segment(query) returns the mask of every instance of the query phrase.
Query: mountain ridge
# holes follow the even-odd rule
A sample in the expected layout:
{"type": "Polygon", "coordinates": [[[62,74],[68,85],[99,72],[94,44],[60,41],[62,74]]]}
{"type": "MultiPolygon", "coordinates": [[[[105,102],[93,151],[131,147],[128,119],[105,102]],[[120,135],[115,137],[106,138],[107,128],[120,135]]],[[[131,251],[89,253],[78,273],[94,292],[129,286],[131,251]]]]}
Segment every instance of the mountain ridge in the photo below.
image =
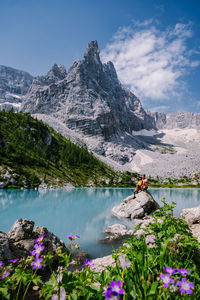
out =
{"type": "Polygon", "coordinates": [[[31,75],[27,72],[23,71],[13,68],[1,65],[0,66],[0,110],[5,109],[9,110],[9,109],[13,108],[15,110],[19,110],[20,106],[21,103],[24,97],[31,85],[32,84],[33,76],[31,75]]]}
{"type": "Polygon", "coordinates": [[[198,152],[200,121],[200,113],[178,113],[167,114],[155,112],[145,111],[139,99],[128,89],[122,86],[118,79],[116,71],[112,62],[102,63],[99,54],[98,42],[94,41],[89,44],[83,57],[72,64],[68,71],[61,65],[54,64],[46,75],[34,78],[31,86],[22,103],[21,110],[25,112],[30,112],[34,117],[44,121],[63,135],[79,145],[84,145],[103,161],[120,171],[143,172],[154,176],[175,177],[187,175],[199,171],[197,167],[200,160],[198,152]],[[180,134],[180,129],[185,131],[180,134]]]}

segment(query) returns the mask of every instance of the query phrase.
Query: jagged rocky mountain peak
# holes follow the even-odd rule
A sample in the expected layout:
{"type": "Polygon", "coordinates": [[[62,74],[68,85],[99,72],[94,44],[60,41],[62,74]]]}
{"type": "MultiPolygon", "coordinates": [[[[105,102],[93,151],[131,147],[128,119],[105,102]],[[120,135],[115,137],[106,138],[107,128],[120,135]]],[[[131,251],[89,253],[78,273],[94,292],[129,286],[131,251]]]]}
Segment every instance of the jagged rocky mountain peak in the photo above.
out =
{"type": "Polygon", "coordinates": [[[64,79],[67,74],[65,67],[63,65],[59,65],[59,66],[55,63],[52,67],[47,74],[47,77],[51,78],[55,78],[56,81],[56,79],[60,80],[64,79]]]}
{"type": "Polygon", "coordinates": [[[152,117],[146,114],[138,98],[130,91],[122,86],[118,79],[116,71],[112,62],[104,64],[101,62],[99,49],[97,41],[92,41],[88,46],[84,55],[83,59],[75,61],[67,73],[61,72],[61,68],[55,63],[47,75],[37,78],[37,82],[34,81],[30,90],[26,97],[21,109],[26,112],[48,114],[58,119],[66,124],[68,128],[82,133],[86,135],[101,137],[107,140],[114,136],[123,135],[125,131],[131,135],[133,130],[148,129],[154,128],[154,122],[152,117]]]}
{"type": "Polygon", "coordinates": [[[97,41],[95,40],[96,41],[91,41],[88,45],[88,46],[84,55],[84,59],[87,60],[94,59],[99,62],[100,62],[100,60],[99,56],[100,52],[97,41]]]}

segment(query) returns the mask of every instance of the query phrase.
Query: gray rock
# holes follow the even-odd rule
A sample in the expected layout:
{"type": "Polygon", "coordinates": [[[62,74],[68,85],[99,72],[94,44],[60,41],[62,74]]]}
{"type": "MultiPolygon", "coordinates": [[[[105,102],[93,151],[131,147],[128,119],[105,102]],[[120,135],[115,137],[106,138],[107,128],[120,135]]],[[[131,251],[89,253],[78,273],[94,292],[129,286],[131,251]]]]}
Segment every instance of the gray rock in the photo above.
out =
{"type": "Polygon", "coordinates": [[[103,242],[110,242],[125,238],[131,235],[133,235],[133,231],[132,229],[128,229],[125,225],[119,224],[113,224],[115,225],[108,226],[106,230],[104,232],[105,234],[109,234],[110,235],[101,240],[103,242]]]}
{"type": "Polygon", "coordinates": [[[200,224],[194,224],[190,226],[190,227],[192,231],[193,236],[197,238],[197,239],[200,244],[200,224]]]}
{"type": "Polygon", "coordinates": [[[128,218],[135,219],[142,218],[146,215],[144,214],[149,214],[156,210],[158,207],[158,205],[149,192],[143,191],[137,194],[136,193],[136,198],[134,200],[134,195],[132,195],[128,197],[118,206],[113,207],[112,212],[113,215],[120,218],[128,218]]]}
{"type": "Polygon", "coordinates": [[[0,232],[0,260],[3,259],[4,259],[8,260],[12,258],[12,255],[9,244],[9,240],[6,233],[0,232]]]}
{"type": "Polygon", "coordinates": [[[179,129],[187,128],[191,128],[200,129],[200,113],[182,112],[178,112],[167,114],[147,111],[148,115],[154,118],[157,129],[170,129],[181,128],[179,129]]]}
{"type": "Polygon", "coordinates": [[[0,189],[2,189],[6,187],[7,185],[7,183],[5,182],[0,182],[0,189]]]}
{"type": "Polygon", "coordinates": [[[124,235],[126,233],[127,229],[128,228],[124,225],[120,224],[113,224],[115,225],[108,226],[106,230],[105,229],[104,233],[109,234],[119,234],[124,235]]]}
{"type": "Polygon", "coordinates": [[[23,219],[18,219],[14,224],[8,234],[8,238],[11,240],[16,242],[21,240],[28,239],[32,236],[33,232],[34,222],[29,220],[23,219]]]}
{"type": "Polygon", "coordinates": [[[182,218],[183,216],[188,224],[189,225],[196,224],[200,224],[200,206],[197,207],[184,209],[183,208],[181,215],[182,218]]]}
{"type": "Polygon", "coordinates": [[[45,252],[50,252],[55,255],[57,247],[62,247],[64,251],[67,251],[64,242],[46,228],[45,227],[37,226],[33,231],[34,222],[29,220],[18,219],[14,224],[10,231],[9,231],[8,235],[4,233],[0,232],[0,255],[4,261],[5,260],[16,258],[26,258],[30,253],[33,248],[35,243],[35,239],[42,235],[45,235],[44,242],[45,252]]]}
{"type": "Polygon", "coordinates": [[[63,247],[63,249],[66,249],[64,242],[57,237],[56,235],[51,232],[46,228],[41,226],[37,226],[34,231],[34,233],[38,236],[40,236],[45,234],[46,246],[46,250],[47,252],[56,253],[56,249],[59,247],[63,247]]]}
{"type": "Polygon", "coordinates": [[[181,218],[182,216],[186,221],[190,227],[192,231],[194,237],[195,236],[198,240],[200,243],[200,206],[197,207],[184,209],[183,210],[181,214],[181,218]]]}
{"type": "Polygon", "coordinates": [[[115,264],[115,262],[113,258],[112,259],[112,255],[110,255],[100,258],[94,259],[93,262],[94,266],[90,266],[90,269],[95,272],[100,272],[105,269],[106,266],[114,266],[115,264]]]}
{"type": "Polygon", "coordinates": [[[9,110],[14,109],[14,111],[18,111],[25,94],[27,93],[32,83],[33,78],[29,73],[12,68],[0,65],[0,110],[5,109],[5,110],[9,110]]]}

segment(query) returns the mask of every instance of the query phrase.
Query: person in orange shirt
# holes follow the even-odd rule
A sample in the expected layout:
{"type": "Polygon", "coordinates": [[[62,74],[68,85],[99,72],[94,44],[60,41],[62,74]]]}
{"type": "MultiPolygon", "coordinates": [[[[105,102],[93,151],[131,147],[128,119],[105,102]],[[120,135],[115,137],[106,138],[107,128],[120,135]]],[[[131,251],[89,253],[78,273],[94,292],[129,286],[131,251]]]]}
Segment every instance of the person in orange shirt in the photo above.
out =
{"type": "Polygon", "coordinates": [[[147,190],[148,188],[148,180],[144,174],[142,177],[142,190],[147,190]]]}
{"type": "Polygon", "coordinates": [[[138,184],[137,184],[135,189],[134,192],[134,197],[135,199],[135,194],[141,191],[142,189],[142,178],[140,175],[139,179],[138,184]]]}

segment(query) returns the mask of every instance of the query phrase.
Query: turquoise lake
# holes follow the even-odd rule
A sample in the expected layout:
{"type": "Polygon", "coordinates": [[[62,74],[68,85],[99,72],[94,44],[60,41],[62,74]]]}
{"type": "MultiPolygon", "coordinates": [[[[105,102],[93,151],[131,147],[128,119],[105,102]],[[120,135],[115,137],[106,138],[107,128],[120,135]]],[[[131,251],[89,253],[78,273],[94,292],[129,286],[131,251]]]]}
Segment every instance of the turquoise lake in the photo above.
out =
{"type": "MultiPolygon", "coordinates": [[[[40,225],[46,227],[60,238],[68,245],[67,235],[72,234],[78,234],[80,237],[79,241],[80,245],[80,250],[85,251],[90,254],[92,258],[104,256],[111,253],[112,248],[117,247],[117,244],[113,245],[103,243],[98,240],[104,237],[103,231],[110,225],[117,223],[124,224],[131,228],[133,223],[127,219],[120,220],[110,214],[113,206],[119,204],[123,199],[132,194],[133,189],[127,188],[75,188],[70,190],[63,189],[51,190],[0,190],[0,230],[7,233],[10,229],[15,221],[20,218],[25,218],[35,221],[35,225],[40,225]]],[[[155,200],[160,204],[164,196],[167,202],[176,201],[176,206],[174,212],[175,216],[179,216],[183,208],[195,207],[200,205],[200,189],[149,189],[155,200]]]]}

